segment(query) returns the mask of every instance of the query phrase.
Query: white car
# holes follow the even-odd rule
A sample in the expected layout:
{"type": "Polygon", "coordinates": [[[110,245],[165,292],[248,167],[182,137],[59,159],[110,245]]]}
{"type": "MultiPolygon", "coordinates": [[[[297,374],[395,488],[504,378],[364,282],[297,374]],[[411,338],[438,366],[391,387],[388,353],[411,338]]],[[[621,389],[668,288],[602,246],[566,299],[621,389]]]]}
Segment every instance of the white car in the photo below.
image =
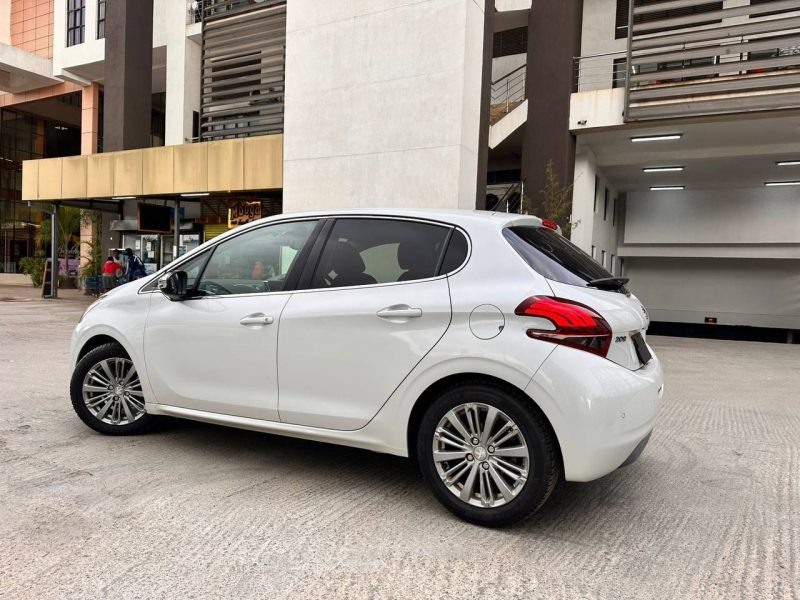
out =
{"type": "Polygon", "coordinates": [[[626,280],[614,277],[560,234],[555,224],[530,216],[472,211],[366,210],[291,214],[260,220],[207,242],[150,277],[114,289],[88,308],[73,333],[71,353],[71,399],[78,416],[91,428],[110,435],[142,433],[160,414],[414,457],[438,500],[459,517],[483,525],[503,525],[525,517],[544,503],[560,479],[589,482],[635,460],[648,442],[663,390],[661,366],[644,340],[649,317],[641,303],[625,288],[626,280]]]}

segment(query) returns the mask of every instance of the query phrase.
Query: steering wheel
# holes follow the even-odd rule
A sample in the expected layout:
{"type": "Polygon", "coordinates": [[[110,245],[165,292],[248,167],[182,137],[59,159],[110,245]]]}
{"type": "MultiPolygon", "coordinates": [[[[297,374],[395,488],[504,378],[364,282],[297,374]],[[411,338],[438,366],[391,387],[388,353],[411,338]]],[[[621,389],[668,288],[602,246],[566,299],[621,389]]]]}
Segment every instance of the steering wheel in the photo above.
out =
{"type": "Polygon", "coordinates": [[[223,286],[213,281],[205,281],[200,283],[198,287],[199,291],[207,292],[211,295],[230,295],[232,292],[223,286]]]}

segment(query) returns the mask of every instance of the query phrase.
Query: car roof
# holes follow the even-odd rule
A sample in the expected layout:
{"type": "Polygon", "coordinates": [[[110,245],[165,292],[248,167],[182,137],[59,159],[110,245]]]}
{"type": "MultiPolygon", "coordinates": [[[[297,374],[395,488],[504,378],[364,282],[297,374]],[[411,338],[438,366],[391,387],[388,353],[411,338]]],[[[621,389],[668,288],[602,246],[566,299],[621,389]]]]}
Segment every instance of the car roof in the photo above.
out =
{"type": "Polygon", "coordinates": [[[477,210],[455,209],[399,208],[365,208],[363,209],[349,209],[285,213],[260,220],[252,224],[268,220],[280,220],[309,217],[344,217],[351,216],[366,217],[370,216],[387,217],[394,217],[441,221],[466,228],[487,226],[497,228],[505,227],[515,223],[541,225],[542,221],[538,217],[518,214],[477,210]]]}

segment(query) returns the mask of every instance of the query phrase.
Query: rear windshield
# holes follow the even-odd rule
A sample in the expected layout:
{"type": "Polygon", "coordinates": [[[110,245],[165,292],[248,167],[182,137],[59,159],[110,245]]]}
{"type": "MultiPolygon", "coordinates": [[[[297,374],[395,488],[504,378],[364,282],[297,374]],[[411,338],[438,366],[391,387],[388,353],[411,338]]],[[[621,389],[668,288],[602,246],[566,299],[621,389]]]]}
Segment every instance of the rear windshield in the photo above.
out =
{"type": "Polygon", "coordinates": [[[597,279],[614,277],[610,273],[587,254],[556,231],[544,227],[524,226],[515,226],[503,230],[503,235],[520,256],[536,271],[546,278],[561,283],[584,286],[587,282],[597,279]]]}

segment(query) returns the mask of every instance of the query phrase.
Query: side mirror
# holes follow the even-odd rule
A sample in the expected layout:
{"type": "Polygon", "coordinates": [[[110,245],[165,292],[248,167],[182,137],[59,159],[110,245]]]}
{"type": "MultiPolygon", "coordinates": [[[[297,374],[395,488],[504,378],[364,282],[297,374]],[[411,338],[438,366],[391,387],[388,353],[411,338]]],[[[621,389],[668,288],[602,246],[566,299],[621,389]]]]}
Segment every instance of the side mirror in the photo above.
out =
{"type": "Polygon", "coordinates": [[[183,300],[187,297],[188,277],[185,271],[175,271],[160,278],[158,282],[158,288],[170,301],[179,301],[183,300]]]}

